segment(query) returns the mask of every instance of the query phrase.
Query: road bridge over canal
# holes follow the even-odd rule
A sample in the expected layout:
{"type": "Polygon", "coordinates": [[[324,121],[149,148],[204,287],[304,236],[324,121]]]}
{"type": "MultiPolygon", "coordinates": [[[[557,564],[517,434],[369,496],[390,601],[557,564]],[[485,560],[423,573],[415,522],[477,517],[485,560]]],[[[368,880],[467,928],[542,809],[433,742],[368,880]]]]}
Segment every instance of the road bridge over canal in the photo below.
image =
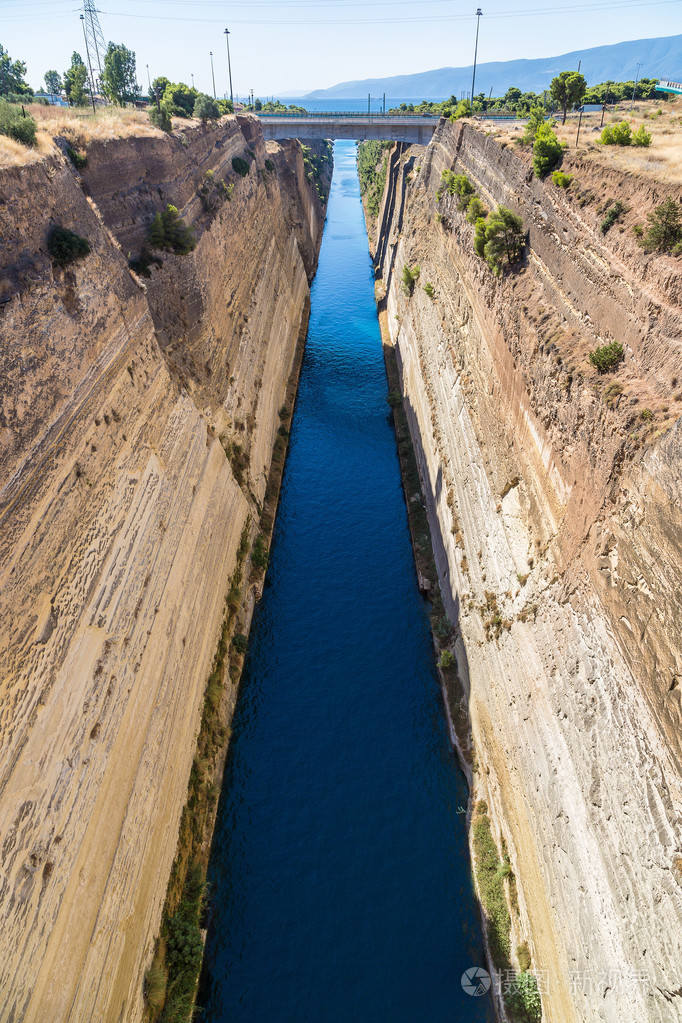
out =
{"type": "Polygon", "coordinates": [[[300,140],[335,139],[394,141],[427,145],[439,121],[437,116],[406,115],[345,113],[307,113],[309,114],[260,114],[259,118],[266,141],[296,137],[300,140]]]}

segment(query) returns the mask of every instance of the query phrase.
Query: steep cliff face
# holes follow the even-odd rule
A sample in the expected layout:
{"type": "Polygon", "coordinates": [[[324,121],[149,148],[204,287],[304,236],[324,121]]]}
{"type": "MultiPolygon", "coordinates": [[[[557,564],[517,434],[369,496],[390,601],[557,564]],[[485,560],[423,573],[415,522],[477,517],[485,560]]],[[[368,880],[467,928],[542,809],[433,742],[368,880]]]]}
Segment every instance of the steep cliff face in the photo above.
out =
{"type": "Polygon", "coordinates": [[[487,799],[499,841],[504,838],[519,885],[519,907],[511,912],[515,940],[528,939],[543,993],[544,1016],[549,1020],[682,1020],[682,784],[681,707],[680,492],[682,341],[680,261],[642,255],[630,227],[668,193],[573,160],[574,186],[568,194],[534,178],[527,159],[471,127],[442,123],[427,149],[396,150],[391,157],[375,248],[388,340],[396,348],[408,416],[421,471],[444,599],[457,626],[456,655],[467,698],[476,757],[472,774],[475,794],[487,799]],[[473,250],[473,231],[453,197],[435,197],[444,169],[466,174],[488,209],[502,203],[523,217],[528,236],[526,255],[519,269],[497,280],[473,250]],[[613,339],[624,344],[625,359],[615,372],[598,377],[588,353],[613,339]],[[631,208],[620,230],[600,234],[599,203],[625,195],[631,208]],[[401,286],[402,269],[419,265],[421,275],[411,298],[401,286]]]}
{"type": "Polygon", "coordinates": [[[136,1019],[142,1015],[142,978],[158,928],[195,742],[202,700],[242,528],[261,503],[296,343],[307,322],[308,297],[324,220],[324,208],[308,181],[299,143],[264,144],[252,120],[225,119],[214,127],[194,127],[179,135],[123,139],[90,145],[82,177],[58,154],[21,171],[5,171],[0,182],[1,289],[0,528],[0,1015],[3,1020],[136,1019]],[[173,203],[196,233],[197,246],[188,256],[164,253],[148,279],[134,277],[126,261],[140,252],[154,213],[173,203]],[[45,246],[50,223],[60,224],[89,239],[91,253],[62,270],[53,267],[45,246]],[[243,478],[238,481],[224,452],[241,445],[243,478]],[[247,161],[246,177],[234,172],[232,157],[247,161]]]}

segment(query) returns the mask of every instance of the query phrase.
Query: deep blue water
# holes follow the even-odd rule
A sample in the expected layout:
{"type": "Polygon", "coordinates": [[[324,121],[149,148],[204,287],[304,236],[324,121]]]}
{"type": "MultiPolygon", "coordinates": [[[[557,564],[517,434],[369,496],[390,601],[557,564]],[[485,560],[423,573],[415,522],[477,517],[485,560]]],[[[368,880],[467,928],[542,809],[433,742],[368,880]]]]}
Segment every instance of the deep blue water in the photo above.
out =
{"type": "Polygon", "coordinates": [[[471,998],[461,990],[463,969],[483,963],[479,922],[472,892],[464,816],[457,813],[468,795],[448,738],[429,634],[427,608],[417,588],[393,432],[386,402],[387,387],[352,142],[336,142],[333,184],[318,271],[313,287],[310,326],[265,591],[255,616],[237,709],[209,871],[212,899],[203,999],[209,1023],[475,1023],[489,1019],[488,998],[471,998]]]}

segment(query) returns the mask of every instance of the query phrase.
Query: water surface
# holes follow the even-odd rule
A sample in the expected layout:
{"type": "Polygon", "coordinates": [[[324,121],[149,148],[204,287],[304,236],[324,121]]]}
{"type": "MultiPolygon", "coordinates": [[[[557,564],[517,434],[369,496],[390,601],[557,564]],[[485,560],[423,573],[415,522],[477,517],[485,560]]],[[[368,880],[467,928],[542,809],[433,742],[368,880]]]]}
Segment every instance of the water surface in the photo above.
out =
{"type": "Polygon", "coordinates": [[[203,992],[207,1020],[214,1023],[473,1023],[489,1019],[488,999],[465,996],[459,980],[465,968],[483,963],[479,922],[471,887],[464,815],[466,788],[449,741],[429,636],[427,608],[417,589],[395,443],[386,402],[387,387],[352,142],[336,142],[333,184],[318,271],[313,287],[310,326],[265,591],[255,617],[236,714],[209,871],[212,905],[203,992]]]}

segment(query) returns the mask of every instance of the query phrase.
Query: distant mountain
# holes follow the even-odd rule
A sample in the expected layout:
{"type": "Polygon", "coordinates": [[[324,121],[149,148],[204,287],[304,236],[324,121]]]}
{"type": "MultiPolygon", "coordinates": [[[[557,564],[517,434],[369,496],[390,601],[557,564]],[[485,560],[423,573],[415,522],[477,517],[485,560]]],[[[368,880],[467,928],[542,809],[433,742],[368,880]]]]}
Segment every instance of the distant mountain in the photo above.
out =
{"type": "MultiPolygon", "coordinates": [[[[634,80],[637,62],[641,62],[640,77],[655,78],[668,76],[675,81],[682,80],[682,35],[667,37],[635,40],[571,52],[548,58],[523,59],[500,62],[478,63],[476,75],[476,91],[503,95],[509,87],[515,86],[524,91],[539,92],[548,87],[551,79],[564,70],[576,70],[581,60],[581,70],[590,85],[609,80],[619,81],[634,80]]],[[[414,74],[344,82],[330,88],[307,93],[303,99],[364,99],[370,92],[374,97],[385,93],[387,97],[410,97],[416,99],[442,99],[471,90],[472,66],[456,68],[445,68],[414,74]]]]}

